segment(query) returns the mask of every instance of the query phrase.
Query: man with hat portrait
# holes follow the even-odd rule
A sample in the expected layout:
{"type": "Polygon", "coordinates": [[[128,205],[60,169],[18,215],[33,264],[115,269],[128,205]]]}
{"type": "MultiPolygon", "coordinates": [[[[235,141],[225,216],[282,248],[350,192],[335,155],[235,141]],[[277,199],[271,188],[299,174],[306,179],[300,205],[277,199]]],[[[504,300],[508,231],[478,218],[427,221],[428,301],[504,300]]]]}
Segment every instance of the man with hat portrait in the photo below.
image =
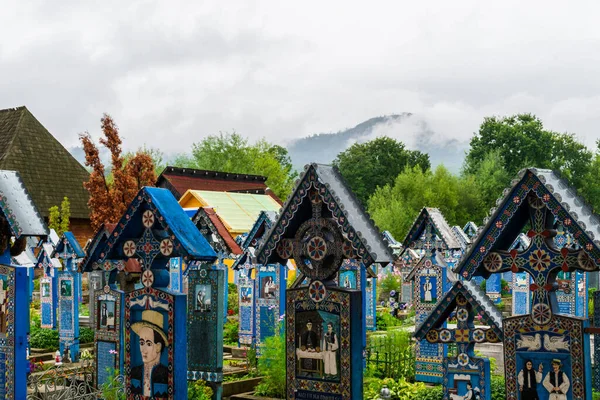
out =
{"type": "Polygon", "coordinates": [[[164,323],[163,315],[157,311],[151,310],[143,310],[141,320],[132,324],[131,329],[138,335],[141,357],[144,364],[131,368],[131,393],[140,395],[150,398],[166,398],[168,394],[168,368],[160,362],[161,354],[168,345],[168,339],[163,329],[164,323]]]}
{"type": "Polygon", "coordinates": [[[568,378],[566,373],[561,370],[562,362],[558,359],[553,359],[551,365],[552,365],[552,369],[546,376],[543,382],[543,386],[549,393],[549,400],[567,400],[567,393],[570,386],[570,382],[568,378]]]}

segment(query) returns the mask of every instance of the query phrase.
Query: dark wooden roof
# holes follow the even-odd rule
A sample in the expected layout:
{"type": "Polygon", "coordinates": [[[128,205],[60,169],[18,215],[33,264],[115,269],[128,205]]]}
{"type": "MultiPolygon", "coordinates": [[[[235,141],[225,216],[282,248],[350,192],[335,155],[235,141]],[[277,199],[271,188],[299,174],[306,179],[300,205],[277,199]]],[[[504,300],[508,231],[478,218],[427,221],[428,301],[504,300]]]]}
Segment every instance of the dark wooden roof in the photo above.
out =
{"type": "Polygon", "coordinates": [[[82,184],[89,179],[89,173],[44,127],[29,111],[25,106],[19,108],[0,110],[0,169],[18,171],[35,205],[44,217],[48,216],[50,207],[61,204],[64,196],[68,197],[70,202],[71,218],[78,218],[89,219],[89,210],[87,205],[89,194],[82,184]]]}

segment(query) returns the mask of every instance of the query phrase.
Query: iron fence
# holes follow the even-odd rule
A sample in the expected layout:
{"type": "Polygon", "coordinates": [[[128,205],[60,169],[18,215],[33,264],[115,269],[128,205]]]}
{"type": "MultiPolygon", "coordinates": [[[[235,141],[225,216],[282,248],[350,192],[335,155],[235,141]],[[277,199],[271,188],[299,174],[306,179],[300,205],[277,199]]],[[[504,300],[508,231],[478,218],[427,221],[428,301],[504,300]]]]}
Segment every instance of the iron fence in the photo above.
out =
{"type": "Polygon", "coordinates": [[[404,378],[410,381],[414,380],[415,374],[415,359],[414,344],[409,334],[405,332],[392,332],[388,331],[385,335],[377,336],[370,336],[367,343],[366,354],[365,353],[367,372],[379,378],[392,378],[396,380],[404,378]]]}
{"type": "MultiPolygon", "coordinates": [[[[94,362],[90,360],[85,360],[78,364],[65,364],[58,366],[54,366],[47,370],[35,373],[31,373],[28,377],[27,400],[61,400],[65,399],[84,400],[95,400],[103,398],[102,390],[94,385],[94,362]]],[[[115,382],[111,383],[118,388],[112,391],[116,399],[125,394],[124,393],[123,377],[115,377],[115,382]]]]}

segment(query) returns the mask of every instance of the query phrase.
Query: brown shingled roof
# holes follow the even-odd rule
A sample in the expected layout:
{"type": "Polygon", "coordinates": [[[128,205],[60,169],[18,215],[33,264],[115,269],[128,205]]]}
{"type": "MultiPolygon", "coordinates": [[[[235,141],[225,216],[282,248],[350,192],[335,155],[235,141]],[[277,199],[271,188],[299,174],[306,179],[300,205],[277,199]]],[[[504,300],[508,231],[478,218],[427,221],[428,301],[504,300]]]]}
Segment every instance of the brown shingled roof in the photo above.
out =
{"type": "Polygon", "coordinates": [[[87,204],[89,197],[87,190],[83,187],[83,183],[89,179],[89,173],[45,128],[29,111],[25,106],[19,108],[0,110],[0,169],[18,171],[37,208],[43,216],[47,217],[49,213],[49,208],[55,205],[59,206],[65,196],[69,198],[72,218],[78,218],[89,219],[89,210],[87,204]]]}

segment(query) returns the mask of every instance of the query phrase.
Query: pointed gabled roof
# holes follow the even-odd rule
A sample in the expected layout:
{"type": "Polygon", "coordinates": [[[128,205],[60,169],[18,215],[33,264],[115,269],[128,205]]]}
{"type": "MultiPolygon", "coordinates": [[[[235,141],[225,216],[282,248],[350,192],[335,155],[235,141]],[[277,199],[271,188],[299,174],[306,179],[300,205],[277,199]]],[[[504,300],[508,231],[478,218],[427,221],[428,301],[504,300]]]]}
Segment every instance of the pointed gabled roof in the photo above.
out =
{"type": "MultiPolygon", "coordinates": [[[[542,207],[546,207],[574,238],[595,264],[595,270],[600,264],[600,219],[570,185],[555,171],[531,168],[520,171],[518,179],[513,180],[510,188],[505,189],[503,197],[496,202],[497,207],[491,211],[491,216],[484,220],[485,226],[472,241],[470,248],[454,270],[466,279],[470,279],[474,275],[489,276],[490,272],[483,267],[483,260],[494,249],[505,249],[509,247],[527,222],[527,218],[517,217],[526,212],[527,196],[530,192],[534,194],[542,207]]],[[[588,266],[587,271],[591,270],[588,266]]]]}
{"type": "Polygon", "coordinates": [[[248,233],[241,245],[242,249],[247,249],[254,242],[258,240],[264,236],[264,235],[273,224],[276,220],[277,216],[277,212],[273,211],[261,211],[257,219],[252,228],[248,233]]]}
{"type": "Polygon", "coordinates": [[[80,272],[89,272],[93,270],[93,263],[89,260],[98,260],[100,252],[102,252],[104,246],[110,235],[116,226],[116,224],[105,223],[100,226],[97,230],[93,238],[86,246],[85,251],[85,256],[79,265],[80,272]]]}
{"type": "Polygon", "coordinates": [[[402,252],[402,244],[396,240],[390,232],[386,230],[382,232],[382,236],[384,240],[392,250],[394,255],[396,256],[402,252]]]}
{"type": "Polygon", "coordinates": [[[481,323],[490,327],[502,341],[503,336],[502,323],[502,316],[500,312],[474,282],[470,281],[456,281],[446,295],[439,301],[438,305],[428,316],[415,330],[414,337],[418,340],[423,340],[431,329],[440,328],[457,306],[456,299],[459,294],[463,295],[474,309],[475,313],[482,316],[481,323]]]}
{"type": "Polygon", "coordinates": [[[75,237],[72,232],[64,232],[61,238],[55,248],[51,256],[52,257],[57,257],[62,259],[73,258],[81,258],[85,257],[85,253],[82,248],[77,241],[75,237]]]}
{"type": "Polygon", "coordinates": [[[68,197],[70,202],[71,218],[78,218],[89,219],[89,209],[87,205],[89,197],[87,190],[83,187],[83,183],[89,179],[89,173],[44,127],[24,106],[12,109],[0,110],[0,169],[18,171],[34,202],[43,216],[48,216],[50,207],[61,204],[64,196],[68,197]]]}
{"type": "Polygon", "coordinates": [[[122,260],[128,258],[121,251],[126,241],[141,238],[145,231],[143,216],[144,211],[151,211],[149,218],[155,231],[159,228],[161,236],[171,239],[172,247],[169,257],[182,257],[186,259],[213,262],[216,258],[216,254],[177,202],[171,192],[166,189],[147,187],[143,187],[138,193],[120,220],[106,243],[97,260],[91,258],[89,262],[97,261],[101,263],[107,259],[112,260],[122,260]]]}
{"type": "Polygon", "coordinates": [[[470,221],[466,223],[462,230],[467,236],[471,237],[477,234],[479,228],[477,226],[474,222],[470,221]]]}
{"type": "Polygon", "coordinates": [[[264,235],[271,227],[275,222],[277,218],[277,213],[272,211],[262,211],[259,215],[251,230],[245,236],[241,245],[243,252],[239,257],[237,257],[231,269],[237,270],[249,260],[252,261],[256,247],[259,246],[264,235]]]}
{"type": "Polygon", "coordinates": [[[19,173],[15,171],[10,171],[0,170],[0,210],[8,222],[12,235],[18,238],[21,236],[45,236],[49,233],[47,228],[30,196],[29,192],[22,181],[19,173]]]}
{"type": "Polygon", "coordinates": [[[471,242],[471,240],[463,230],[458,226],[452,226],[452,231],[455,235],[460,244],[462,249],[464,250],[468,247],[471,242]]]}
{"type": "Polygon", "coordinates": [[[433,227],[433,232],[442,242],[445,250],[460,249],[460,245],[452,232],[452,230],[440,211],[436,208],[432,208],[424,207],[410,229],[402,244],[404,249],[411,247],[411,244],[420,239],[424,232],[427,224],[430,222],[433,227]]]}
{"type": "Polygon", "coordinates": [[[206,240],[212,245],[213,249],[219,251],[219,246],[222,251],[232,254],[237,255],[242,254],[242,250],[231,235],[213,208],[209,207],[200,207],[192,219],[192,221],[206,240]],[[202,232],[202,229],[208,229],[208,232],[202,232]],[[201,228],[203,224],[206,228],[201,228]]]}
{"type": "Polygon", "coordinates": [[[332,166],[313,163],[306,166],[305,170],[294,191],[283,206],[276,222],[266,234],[261,245],[256,254],[258,263],[265,265],[274,262],[282,261],[275,250],[278,243],[297,228],[307,218],[297,218],[298,214],[310,213],[308,193],[311,186],[316,185],[322,198],[326,208],[330,211],[335,222],[351,244],[353,249],[366,266],[375,263],[388,263],[393,261],[393,253],[382,238],[381,234],[360,203],[352,193],[337,169],[332,166]]]}

